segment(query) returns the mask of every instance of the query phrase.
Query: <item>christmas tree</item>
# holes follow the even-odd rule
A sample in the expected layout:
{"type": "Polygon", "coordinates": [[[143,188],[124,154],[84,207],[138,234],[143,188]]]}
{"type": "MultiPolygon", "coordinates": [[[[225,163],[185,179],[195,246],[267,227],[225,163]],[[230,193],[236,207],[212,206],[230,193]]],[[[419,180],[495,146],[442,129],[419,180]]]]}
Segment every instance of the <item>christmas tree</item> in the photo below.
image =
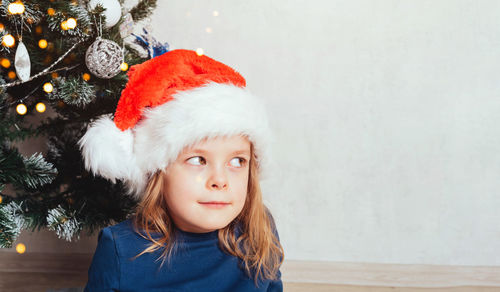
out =
{"type": "MultiPolygon", "coordinates": [[[[106,225],[124,220],[131,214],[136,203],[131,197],[124,196],[124,187],[119,181],[113,183],[86,171],[77,142],[84,134],[88,124],[101,115],[114,113],[120,94],[126,83],[128,66],[143,62],[153,54],[153,41],[147,33],[141,37],[131,35],[133,24],[147,17],[157,5],[155,0],[141,0],[131,9],[124,11],[123,0],[103,1],[96,0],[86,1],[4,1],[0,4],[0,36],[2,40],[0,49],[0,247],[10,248],[22,230],[32,230],[46,228],[55,231],[58,237],[69,241],[77,239],[84,230],[89,235],[106,225]],[[47,140],[47,155],[39,153],[25,158],[16,147],[16,143],[35,137],[40,137],[47,140]],[[43,119],[37,124],[32,123],[28,117],[45,111],[47,106],[55,115],[43,119]],[[148,56],[131,42],[130,38],[134,39],[147,49],[148,56]]],[[[155,50],[167,50],[166,46],[159,46],[155,42],[155,50]]]]}

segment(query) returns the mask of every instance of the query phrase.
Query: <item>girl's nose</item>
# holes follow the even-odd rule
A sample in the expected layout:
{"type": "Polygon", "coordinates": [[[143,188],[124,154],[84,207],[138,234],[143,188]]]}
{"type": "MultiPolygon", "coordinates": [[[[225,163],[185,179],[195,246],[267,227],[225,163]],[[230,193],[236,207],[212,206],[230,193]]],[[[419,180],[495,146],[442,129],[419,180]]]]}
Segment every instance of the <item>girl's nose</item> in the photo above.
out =
{"type": "Polygon", "coordinates": [[[210,178],[208,182],[209,186],[210,189],[217,190],[223,190],[227,189],[228,185],[228,181],[227,176],[224,169],[214,168],[213,170],[212,168],[212,173],[210,178]]]}

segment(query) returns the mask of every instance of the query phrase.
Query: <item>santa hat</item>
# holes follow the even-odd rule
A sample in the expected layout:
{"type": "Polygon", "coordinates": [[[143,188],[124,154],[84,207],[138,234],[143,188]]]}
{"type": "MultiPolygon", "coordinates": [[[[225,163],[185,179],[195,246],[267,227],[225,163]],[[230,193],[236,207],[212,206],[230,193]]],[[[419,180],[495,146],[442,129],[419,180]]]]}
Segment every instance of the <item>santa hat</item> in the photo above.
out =
{"type": "Polygon", "coordinates": [[[253,144],[258,164],[258,170],[261,178],[266,176],[270,147],[270,132],[264,102],[249,92],[244,78],[232,68],[204,55],[199,56],[195,51],[178,49],[170,51],[140,64],[131,66],[128,73],[129,80],[120,97],[113,120],[109,115],[105,115],[92,122],[84,135],[78,143],[82,152],[86,169],[115,183],[117,179],[124,182],[130,195],[140,200],[152,174],[165,168],[174,161],[185,146],[191,145],[205,138],[238,134],[247,136],[253,144]]]}

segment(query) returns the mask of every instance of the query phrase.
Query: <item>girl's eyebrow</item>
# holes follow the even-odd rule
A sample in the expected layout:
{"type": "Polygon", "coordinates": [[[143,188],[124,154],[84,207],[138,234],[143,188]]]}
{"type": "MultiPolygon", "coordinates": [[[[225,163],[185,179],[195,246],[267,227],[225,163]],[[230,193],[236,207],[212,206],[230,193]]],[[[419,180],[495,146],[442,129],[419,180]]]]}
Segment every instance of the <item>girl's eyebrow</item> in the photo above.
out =
{"type": "MultiPolygon", "coordinates": [[[[233,152],[232,151],[231,155],[242,154],[250,155],[250,151],[248,150],[237,150],[233,152]]],[[[202,149],[193,149],[186,152],[187,153],[200,153],[205,154],[208,152],[202,149]]]]}

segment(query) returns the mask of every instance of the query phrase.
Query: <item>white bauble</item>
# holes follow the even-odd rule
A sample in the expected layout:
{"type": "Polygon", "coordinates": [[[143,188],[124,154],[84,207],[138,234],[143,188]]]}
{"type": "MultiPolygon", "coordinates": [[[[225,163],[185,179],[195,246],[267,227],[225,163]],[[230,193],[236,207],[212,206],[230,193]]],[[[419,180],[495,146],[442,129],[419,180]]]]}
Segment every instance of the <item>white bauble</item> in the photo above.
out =
{"type": "Polygon", "coordinates": [[[124,56],[122,48],[116,43],[110,40],[105,39],[98,37],[94,43],[87,49],[86,54],[86,63],[87,67],[91,73],[100,78],[107,79],[111,78],[117,75],[121,71],[120,67],[124,60],[124,56]]]}
{"type": "Polygon", "coordinates": [[[22,41],[20,41],[17,48],[15,56],[15,68],[17,75],[18,76],[20,80],[25,81],[29,80],[30,76],[30,68],[31,66],[29,54],[26,48],[26,47],[22,41]]]}
{"type": "Polygon", "coordinates": [[[106,22],[105,25],[108,29],[109,28],[113,26],[120,20],[121,16],[121,8],[120,4],[118,0],[91,0],[89,3],[89,9],[93,9],[99,4],[105,8],[104,14],[106,18],[106,22]]]}

